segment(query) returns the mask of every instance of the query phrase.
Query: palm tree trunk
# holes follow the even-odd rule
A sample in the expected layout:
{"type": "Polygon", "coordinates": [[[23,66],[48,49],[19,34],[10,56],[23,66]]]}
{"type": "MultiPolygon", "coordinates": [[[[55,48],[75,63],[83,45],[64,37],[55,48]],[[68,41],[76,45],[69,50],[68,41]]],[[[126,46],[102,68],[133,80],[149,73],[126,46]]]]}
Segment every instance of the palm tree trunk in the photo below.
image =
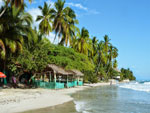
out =
{"type": "Polygon", "coordinates": [[[57,36],[57,33],[55,33],[55,38],[54,36],[53,45],[55,41],[57,36]]]}
{"type": "Polygon", "coordinates": [[[98,66],[96,70],[96,75],[98,72],[98,70],[100,66],[101,61],[100,56],[100,52],[99,55],[99,61],[98,66]]]}
{"type": "Polygon", "coordinates": [[[4,9],[0,14],[0,19],[2,16],[5,12],[7,8],[6,6],[4,9]]]}

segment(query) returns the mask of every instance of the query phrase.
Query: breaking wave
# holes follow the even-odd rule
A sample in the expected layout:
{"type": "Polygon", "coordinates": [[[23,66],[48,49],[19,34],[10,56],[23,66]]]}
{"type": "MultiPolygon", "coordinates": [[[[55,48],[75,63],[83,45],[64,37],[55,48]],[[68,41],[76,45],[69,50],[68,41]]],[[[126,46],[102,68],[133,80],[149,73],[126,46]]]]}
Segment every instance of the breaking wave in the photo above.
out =
{"type": "Polygon", "coordinates": [[[119,85],[119,87],[123,88],[130,89],[138,91],[150,92],[150,81],[145,81],[147,82],[141,81],[143,82],[132,82],[124,84],[119,85]]]}

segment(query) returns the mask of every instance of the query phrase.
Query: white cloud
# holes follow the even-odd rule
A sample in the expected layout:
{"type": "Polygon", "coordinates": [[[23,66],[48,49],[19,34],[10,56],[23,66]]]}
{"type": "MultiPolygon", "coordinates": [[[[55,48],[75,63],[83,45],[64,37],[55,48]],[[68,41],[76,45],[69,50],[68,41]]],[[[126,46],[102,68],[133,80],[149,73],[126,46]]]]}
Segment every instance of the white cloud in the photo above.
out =
{"type": "Polygon", "coordinates": [[[0,0],[0,7],[4,4],[2,0],[0,0]]]}
{"type": "Polygon", "coordinates": [[[82,10],[86,11],[86,13],[82,15],[88,15],[95,14],[99,14],[99,12],[95,10],[91,9],[89,9],[81,4],[80,3],[74,4],[76,3],[67,3],[65,4],[71,7],[75,7],[82,10]]]}
{"type": "Polygon", "coordinates": [[[79,4],[70,3],[66,3],[66,5],[72,6],[80,9],[85,10],[87,11],[88,9],[89,8],[85,7],[82,5],[78,3],[79,4]]]}
{"type": "Polygon", "coordinates": [[[41,15],[41,12],[39,8],[33,8],[29,10],[28,9],[28,13],[30,13],[32,15],[33,19],[34,24],[33,22],[34,26],[36,26],[37,27],[37,29],[40,22],[36,22],[36,19],[38,15],[41,15]]]}
{"type": "Polygon", "coordinates": [[[60,40],[59,41],[58,35],[55,40],[54,42],[55,34],[52,32],[50,32],[49,36],[46,37],[50,40],[51,43],[55,42],[54,43],[54,44],[58,44],[60,40]]]}

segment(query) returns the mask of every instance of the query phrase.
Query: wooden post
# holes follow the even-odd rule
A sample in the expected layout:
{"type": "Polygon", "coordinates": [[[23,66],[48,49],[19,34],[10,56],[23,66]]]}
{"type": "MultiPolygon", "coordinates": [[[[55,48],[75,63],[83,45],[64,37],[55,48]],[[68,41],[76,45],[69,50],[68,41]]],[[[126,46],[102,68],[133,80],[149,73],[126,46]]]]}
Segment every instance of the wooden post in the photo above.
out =
{"type": "Polygon", "coordinates": [[[67,76],[67,89],[68,87],[68,74],[67,76]]]}
{"type": "Polygon", "coordinates": [[[56,84],[56,73],[54,73],[54,81],[56,84]]]}
{"type": "Polygon", "coordinates": [[[54,78],[55,88],[56,90],[56,72],[54,70],[54,78]]]}
{"type": "Polygon", "coordinates": [[[51,71],[50,73],[50,83],[51,81],[51,71]]]}
{"type": "Polygon", "coordinates": [[[78,79],[77,81],[78,86],[79,85],[79,75],[77,79],[78,79]]]}

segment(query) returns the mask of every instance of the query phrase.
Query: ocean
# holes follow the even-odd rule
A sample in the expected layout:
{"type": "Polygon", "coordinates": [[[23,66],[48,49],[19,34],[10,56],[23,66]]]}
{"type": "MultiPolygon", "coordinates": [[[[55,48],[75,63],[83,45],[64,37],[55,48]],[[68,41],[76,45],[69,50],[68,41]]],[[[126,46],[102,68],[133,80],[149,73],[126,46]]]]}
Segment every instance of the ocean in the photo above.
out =
{"type": "MultiPolygon", "coordinates": [[[[120,84],[109,86],[103,86],[92,88],[86,90],[80,91],[72,95],[72,96],[74,99],[74,101],[60,105],[54,107],[46,108],[34,111],[32,111],[32,113],[150,113],[150,81],[141,81],[139,82],[132,82],[128,83],[120,84]]],[[[30,113],[30,112],[26,112],[26,113],[30,113]]]]}
{"type": "Polygon", "coordinates": [[[75,94],[73,96],[75,100],[75,107],[77,111],[77,112],[86,113],[150,113],[150,82],[146,81],[143,81],[139,82],[133,82],[115,85],[116,86],[107,86],[99,87],[87,90],[82,91],[75,94]]]}

